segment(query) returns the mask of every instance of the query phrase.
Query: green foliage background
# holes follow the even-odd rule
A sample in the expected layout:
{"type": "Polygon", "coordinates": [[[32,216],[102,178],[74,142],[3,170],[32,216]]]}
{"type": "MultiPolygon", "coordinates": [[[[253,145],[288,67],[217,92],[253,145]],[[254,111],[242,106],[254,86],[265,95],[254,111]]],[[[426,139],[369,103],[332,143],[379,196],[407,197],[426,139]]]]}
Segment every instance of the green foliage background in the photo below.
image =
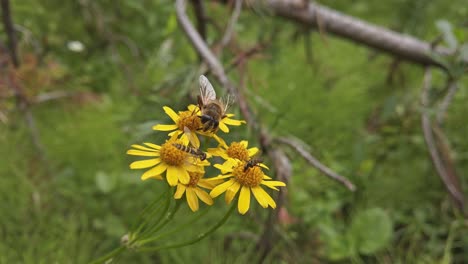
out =
{"type": "MultiPolygon", "coordinates": [[[[151,130],[153,124],[169,121],[161,109],[165,104],[181,111],[197,91],[198,58],[178,26],[172,1],[27,1],[12,1],[12,14],[15,24],[20,25],[19,43],[22,67],[18,70],[28,98],[52,91],[69,91],[73,96],[36,104],[31,107],[45,152],[42,158],[34,148],[23,114],[16,110],[13,96],[1,97],[0,110],[8,114],[8,120],[0,124],[0,263],[86,263],[117,246],[138,212],[156,197],[161,188],[157,181],[140,182],[138,173],[127,168],[131,160],[124,154],[131,144],[144,141],[161,142],[164,136],[151,130]],[[73,52],[66,46],[69,41],[81,41],[85,48],[83,52],[73,52]]],[[[247,72],[247,94],[260,121],[275,135],[297,137],[312,147],[310,151],[331,168],[348,177],[357,185],[358,191],[353,194],[308,166],[294,152],[289,153],[295,169],[288,189],[288,210],[297,222],[279,228],[281,235],[266,262],[283,263],[355,262],[360,263],[468,263],[468,226],[459,213],[453,210],[448,195],[429,159],[420,128],[419,94],[422,81],[422,67],[403,62],[397,69],[392,82],[387,81],[393,58],[326,34],[310,33],[310,57],[305,49],[303,29],[278,18],[271,18],[262,10],[243,12],[236,28],[238,48],[247,49],[276,30],[274,41],[263,54],[249,61],[247,72]]],[[[457,28],[457,38],[467,41],[466,22],[468,8],[463,0],[446,2],[441,0],[329,1],[320,2],[346,13],[430,41],[439,34],[434,22],[443,18],[457,28]]],[[[193,246],[148,254],[124,253],[121,263],[171,263],[175,262],[244,263],[256,258],[254,237],[261,233],[267,212],[257,206],[249,216],[235,216],[213,236],[193,246]],[[233,237],[230,246],[219,242],[233,237]]],[[[468,164],[467,76],[460,80],[460,89],[451,106],[444,128],[449,136],[457,168],[466,193],[468,164]]],[[[225,205],[219,200],[212,211],[186,233],[192,233],[211,224],[223,214],[225,205]]],[[[222,27],[226,25],[229,11],[226,7],[207,2],[208,15],[222,27]]],[[[442,93],[446,76],[435,70],[435,91],[442,93]]],[[[233,137],[255,138],[245,128],[236,128],[233,137]]],[[[208,39],[211,43],[222,34],[209,25],[208,39]]],[[[222,61],[227,65],[232,57],[232,52],[224,52],[222,61]]],[[[231,77],[238,81],[239,74],[232,70],[231,77]]],[[[8,95],[7,88],[2,86],[0,92],[8,95]]],[[[0,38],[3,42],[7,37],[2,30],[0,38]]],[[[183,216],[190,214],[185,206],[183,216]]]]}

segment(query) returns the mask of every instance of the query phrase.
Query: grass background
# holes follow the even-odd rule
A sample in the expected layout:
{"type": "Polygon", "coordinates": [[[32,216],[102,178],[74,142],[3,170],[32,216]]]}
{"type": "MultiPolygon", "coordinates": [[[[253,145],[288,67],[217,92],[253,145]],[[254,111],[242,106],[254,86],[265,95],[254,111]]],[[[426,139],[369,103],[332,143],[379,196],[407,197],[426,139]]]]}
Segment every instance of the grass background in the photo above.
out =
{"type": "MultiPolygon", "coordinates": [[[[13,96],[2,97],[0,108],[9,118],[0,124],[0,263],[85,263],[115,248],[138,213],[162,191],[161,183],[154,181],[140,182],[138,173],[127,168],[132,159],[124,154],[131,144],[146,141],[159,143],[165,136],[150,130],[153,124],[169,121],[161,109],[164,104],[181,111],[191,100],[189,94],[196,93],[198,58],[177,24],[172,1],[12,1],[12,18],[25,29],[19,35],[19,47],[22,65],[16,72],[29,99],[50,91],[74,92],[73,96],[30,106],[45,152],[42,158],[34,148],[23,114],[16,109],[13,96]],[[83,42],[84,52],[74,52],[67,48],[67,43],[75,40],[83,42]]],[[[312,57],[308,62],[303,37],[295,38],[297,26],[268,16],[261,10],[254,12],[243,12],[235,29],[240,48],[248,48],[274,28],[278,29],[274,42],[263,55],[249,62],[247,73],[247,94],[260,121],[275,135],[297,137],[312,147],[310,151],[331,168],[348,177],[358,186],[358,192],[352,194],[308,166],[295,153],[290,153],[294,170],[288,189],[288,210],[298,221],[294,224],[280,227],[281,237],[267,258],[267,262],[284,263],[347,262],[366,263],[463,263],[468,261],[468,227],[460,214],[453,210],[445,189],[432,166],[421,134],[418,103],[423,71],[419,66],[403,63],[397,70],[393,84],[386,81],[392,58],[327,34],[310,33],[312,57]]],[[[392,0],[383,2],[365,1],[324,1],[320,2],[351,15],[428,40],[437,37],[436,20],[445,19],[457,28],[458,38],[466,40],[466,28],[457,26],[466,21],[468,10],[463,1],[421,1],[392,0]]],[[[123,263],[183,263],[187,262],[242,263],[255,259],[255,243],[251,238],[261,233],[267,212],[256,206],[248,216],[234,216],[214,235],[192,246],[147,254],[127,252],[119,259],[123,263]],[[229,246],[219,242],[234,237],[229,246]]],[[[466,172],[468,168],[467,76],[460,79],[460,89],[451,105],[444,129],[449,136],[463,188],[467,190],[466,172]]],[[[209,226],[225,212],[223,201],[217,201],[214,209],[174,240],[209,226]]],[[[226,25],[230,10],[213,3],[206,3],[208,14],[220,25],[226,25]]],[[[235,128],[231,138],[255,139],[245,127],[235,128]]],[[[446,78],[443,73],[435,71],[435,91],[441,93],[446,78]]],[[[209,42],[219,38],[219,32],[209,26],[209,42]]],[[[7,86],[0,86],[2,94],[11,95],[7,86]]],[[[230,59],[229,51],[222,57],[226,65],[230,59]]],[[[185,206],[179,220],[190,214],[185,206]]],[[[231,78],[238,80],[238,73],[232,71],[231,78]]],[[[0,39],[7,39],[2,30],[0,39]]]]}

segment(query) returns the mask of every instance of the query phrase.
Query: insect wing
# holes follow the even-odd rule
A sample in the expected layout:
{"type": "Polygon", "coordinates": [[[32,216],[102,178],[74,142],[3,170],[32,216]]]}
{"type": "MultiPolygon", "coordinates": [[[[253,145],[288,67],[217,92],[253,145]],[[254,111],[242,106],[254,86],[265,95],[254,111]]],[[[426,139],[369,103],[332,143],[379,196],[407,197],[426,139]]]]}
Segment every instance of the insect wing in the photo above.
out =
{"type": "Polygon", "coordinates": [[[213,87],[209,81],[204,75],[200,75],[199,79],[200,93],[203,104],[207,104],[210,101],[212,101],[216,99],[216,93],[213,87]]]}
{"type": "Polygon", "coordinates": [[[198,149],[200,146],[200,142],[198,138],[195,134],[196,133],[192,133],[190,129],[184,126],[184,135],[185,135],[192,146],[198,149]]]}
{"type": "Polygon", "coordinates": [[[233,104],[235,100],[235,96],[228,94],[226,98],[222,101],[223,106],[224,104],[224,110],[223,108],[224,113],[226,113],[229,107],[233,104]]]}

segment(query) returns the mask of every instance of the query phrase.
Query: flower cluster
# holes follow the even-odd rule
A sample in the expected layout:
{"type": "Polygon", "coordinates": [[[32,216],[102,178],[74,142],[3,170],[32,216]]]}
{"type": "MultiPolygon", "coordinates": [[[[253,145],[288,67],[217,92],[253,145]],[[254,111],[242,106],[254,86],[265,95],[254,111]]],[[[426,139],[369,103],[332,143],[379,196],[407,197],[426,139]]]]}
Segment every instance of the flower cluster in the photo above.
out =
{"type": "Polygon", "coordinates": [[[187,203],[192,211],[197,211],[199,207],[199,200],[208,205],[213,205],[213,199],[225,192],[225,200],[229,205],[239,192],[238,205],[239,213],[244,214],[249,210],[251,193],[263,208],[275,208],[276,204],[269,194],[263,189],[262,185],[277,191],[279,186],[286,186],[283,182],[272,180],[269,176],[265,175],[263,169],[269,168],[253,157],[259,152],[257,147],[248,148],[248,142],[244,140],[237,142],[232,142],[228,145],[223,138],[217,135],[218,131],[229,133],[229,126],[239,126],[246,121],[232,119],[233,114],[225,113],[216,120],[216,116],[211,117],[210,112],[205,110],[205,105],[189,105],[186,110],[177,113],[169,107],[163,106],[164,111],[172,120],[173,124],[158,124],[153,127],[154,130],[168,132],[168,138],[163,144],[144,143],[140,145],[134,144],[126,154],[148,158],[130,163],[130,169],[146,169],[140,179],[145,180],[150,178],[167,181],[170,187],[175,187],[174,199],[180,199],[185,195],[187,203]],[[213,166],[222,172],[215,177],[205,178],[205,167],[210,166],[209,159],[215,156],[221,157],[225,162],[213,166]],[[200,138],[213,138],[217,143],[219,147],[203,149],[200,138]],[[211,190],[208,194],[207,190],[211,190]]]}

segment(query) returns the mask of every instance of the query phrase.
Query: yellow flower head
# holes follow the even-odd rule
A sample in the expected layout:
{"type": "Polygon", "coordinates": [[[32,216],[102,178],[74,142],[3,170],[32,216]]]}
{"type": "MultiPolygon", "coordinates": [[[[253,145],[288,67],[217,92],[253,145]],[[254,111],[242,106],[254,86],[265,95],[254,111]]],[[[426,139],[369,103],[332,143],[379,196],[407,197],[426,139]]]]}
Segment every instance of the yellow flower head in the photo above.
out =
{"type": "Polygon", "coordinates": [[[199,208],[199,204],[198,199],[199,199],[208,205],[212,205],[213,201],[210,195],[204,190],[201,188],[211,189],[215,187],[215,182],[203,178],[205,171],[204,170],[196,172],[189,172],[190,180],[188,184],[178,183],[176,193],[175,191],[174,198],[177,199],[183,198],[182,197],[185,192],[186,199],[188,204],[190,208],[193,212],[197,211],[199,208]]]}
{"type": "MultiPolygon", "coordinates": [[[[226,160],[225,164],[230,159],[237,159],[243,161],[247,161],[258,153],[259,149],[255,147],[251,148],[248,148],[248,141],[243,140],[239,142],[233,142],[228,146],[225,144],[221,144],[216,148],[209,148],[207,152],[215,156],[219,156],[226,160]]],[[[222,174],[227,172],[222,170],[222,174]]]]}
{"type": "Polygon", "coordinates": [[[201,166],[205,166],[209,165],[209,162],[205,160],[202,162],[192,155],[176,147],[174,144],[183,144],[181,140],[178,140],[173,137],[160,146],[152,143],[144,143],[145,146],[141,145],[132,145],[132,149],[128,150],[126,154],[138,156],[153,157],[153,158],[144,160],[136,161],[130,164],[130,169],[138,169],[151,168],[144,173],[141,177],[142,181],[151,178],[162,179],[162,174],[166,171],[166,178],[170,186],[175,186],[180,182],[187,185],[190,181],[190,177],[189,172],[196,172],[201,170],[201,166]]]}
{"type": "MultiPolygon", "coordinates": [[[[179,111],[179,114],[175,113],[175,111],[168,106],[164,106],[163,108],[165,112],[174,122],[174,124],[165,125],[163,124],[158,124],[152,127],[154,130],[163,131],[174,131],[168,134],[171,136],[179,137],[181,134],[181,139],[186,145],[189,141],[194,147],[199,148],[200,146],[200,141],[196,134],[198,134],[209,137],[213,137],[217,142],[221,144],[225,144],[223,139],[219,138],[215,133],[209,132],[204,132],[201,130],[202,126],[200,115],[200,111],[198,107],[194,105],[189,105],[186,111],[179,111]]],[[[228,117],[234,115],[228,114],[220,123],[221,130],[227,133],[229,130],[226,124],[236,125],[240,125],[243,121],[235,120],[228,117]],[[225,121],[228,123],[223,123],[225,121]]]]}
{"type": "Polygon", "coordinates": [[[185,142],[193,142],[194,146],[198,148],[200,147],[200,142],[197,136],[196,137],[196,132],[201,128],[202,124],[200,119],[197,114],[198,108],[194,105],[189,105],[188,110],[184,111],[179,111],[179,114],[176,114],[174,110],[167,106],[164,106],[163,108],[165,112],[174,122],[174,124],[165,125],[163,124],[158,124],[152,127],[154,130],[163,131],[174,131],[169,134],[171,136],[179,137],[179,135],[182,135],[181,139],[185,142]]]}
{"type": "Polygon", "coordinates": [[[278,186],[287,186],[282,181],[274,181],[269,177],[263,173],[262,167],[266,165],[260,164],[249,166],[247,161],[230,159],[223,165],[216,164],[215,167],[227,173],[227,174],[222,175],[212,178],[214,180],[230,178],[225,182],[218,185],[209,193],[214,198],[225,192],[225,201],[229,204],[240,190],[238,205],[238,210],[240,214],[244,214],[249,210],[250,204],[250,193],[252,192],[255,198],[262,207],[266,209],[269,205],[272,208],[276,208],[276,204],[269,194],[263,190],[262,185],[278,191],[278,186]]]}
{"type": "Polygon", "coordinates": [[[239,142],[233,142],[228,146],[225,144],[221,144],[216,148],[209,148],[207,152],[215,156],[219,156],[226,160],[230,159],[230,158],[234,159],[238,159],[242,161],[246,161],[258,153],[259,149],[255,147],[248,149],[248,141],[243,140],[239,142]]]}

